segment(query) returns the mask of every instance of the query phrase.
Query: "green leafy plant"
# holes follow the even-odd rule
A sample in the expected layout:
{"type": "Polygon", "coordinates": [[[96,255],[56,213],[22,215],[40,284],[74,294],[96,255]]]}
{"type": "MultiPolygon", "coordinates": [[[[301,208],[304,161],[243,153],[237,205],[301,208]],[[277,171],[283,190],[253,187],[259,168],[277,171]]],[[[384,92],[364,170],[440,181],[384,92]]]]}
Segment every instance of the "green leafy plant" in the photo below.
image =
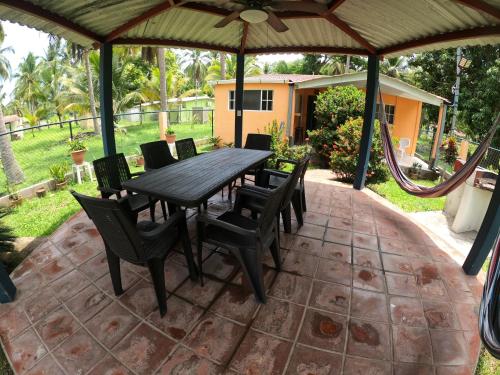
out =
{"type": "Polygon", "coordinates": [[[273,166],[276,164],[276,160],[280,158],[286,158],[287,153],[289,148],[288,142],[286,138],[284,138],[284,123],[279,123],[276,119],[264,127],[264,133],[271,135],[271,151],[274,153],[272,157],[268,159],[268,165],[273,166]]]}
{"type": "Polygon", "coordinates": [[[209,143],[212,147],[214,149],[220,148],[220,146],[222,142],[222,138],[219,136],[215,136],[217,137],[213,137],[209,138],[209,143]]]}
{"type": "Polygon", "coordinates": [[[69,171],[69,167],[67,163],[66,162],[62,162],[60,163],[54,164],[49,167],[49,172],[51,176],[55,181],[57,183],[62,183],[66,181],[66,175],[69,171]]]}
{"type": "Polygon", "coordinates": [[[16,187],[16,185],[12,184],[6,183],[6,189],[9,199],[15,201],[20,199],[20,196],[16,187]]]}
{"type": "Polygon", "coordinates": [[[165,132],[166,135],[174,135],[175,133],[174,129],[172,127],[168,127],[166,131],[165,132]]]}
{"type": "Polygon", "coordinates": [[[455,137],[451,136],[450,136],[442,143],[441,148],[442,153],[443,151],[442,157],[444,161],[448,164],[453,165],[458,155],[457,141],[456,141],[455,137]]]}
{"type": "Polygon", "coordinates": [[[0,253],[6,253],[14,251],[14,243],[16,238],[12,232],[11,228],[5,225],[3,219],[8,213],[6,210],[2,209],[0,212],[0,253]]]}
{"type": "MultiPolygon", "coordinates": [[[[337,133],[337,139],[333,146],[333,151],[330,158],[330,166],[333,172],[342,180],[348,182],[352,182],[355,176],[360,149],[361,137],[363,122],[363,118],[359,117],[358,118],[349,120],[338,128],[337,133]]],[[[372,144],[370,157],[367,174],[367,180],[372,183],[384,181],[388,179],[389,175],[387,167],[383,161],[384,157],[383,148],[380,133],[380,126],[378,121],[376,121],[372,144]]]]}
{"type": "Polygon", "coordinates": [[[69,141],[68,144],[70,154],[72,152],[87,150],[87,148],[85,144],[82,140],[78,139],[75,138],[75,139],[69,141]]]}
{"type": "Polygon", "coordinates": [[[316,152],[319,156],[323,164],[323,167],[327,167],[331,153],[333,149],[333,145],[336,138],[336,131],[325,127],[323,127],[315,130],[308,131],[308,135],[310,143],[312,147],[316,152]]]}

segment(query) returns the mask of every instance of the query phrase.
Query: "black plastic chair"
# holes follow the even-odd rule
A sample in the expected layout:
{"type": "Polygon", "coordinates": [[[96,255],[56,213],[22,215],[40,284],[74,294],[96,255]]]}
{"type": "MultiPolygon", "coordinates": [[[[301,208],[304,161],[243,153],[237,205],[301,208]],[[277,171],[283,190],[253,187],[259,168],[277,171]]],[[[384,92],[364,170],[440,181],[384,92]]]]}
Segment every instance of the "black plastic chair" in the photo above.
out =
{"type": "Polygon", "coordinates": [[[158,169],[171,164],[172,164],[178,161],[171,155],[170,149],[166,141],[160,140],[141,144],[140,147],[144,158],[146,170],[158,169]]]}
{"type": "Polygon", "coordinates": [[[196,148],[193,138],[188,138],[184,139],[175,141],[175,145],[177,153],[177,158],[180,160],[184,160],[198,155],[196,148]]]}
{"type": "Polygon", "coordinates": [[[270,248],[277,270],[281,270],[281,262],[279,238],[279,228],[276,222],[276,216],[279,212],[284,195],[292,177],[290,176],[283,184],[265,195],[258,191],[244,188],[238,189],[236,203],[240,200],[243,195],[249,197],[264,198],[265,202],[259,218],[255,220],[241,215],[239,207],[235,204],[234,210],[228,211],[216,218],[205,215],[198,215],[197,224],[198,265],[200,272],[201,282],[203,286],[202,265],[202,246],[204,241],[229,250],[241,263],[243,270],[251,285],[258,302],[266,303],[265,289],[263,279],[262,253],[265,248],[270,248]]]}
{"type": "MultiPolygon", "coordinates": [[[[114,195],[119,199],[122,198],[122,192],[123,190],[122,183],[134,177],[139,175],[144,172],[135,173],[131,173],[125,157],[123,153],[119,153],[98,159],[93,161],[94,170],[98,184],[98,189],[101,193],[101,197],[108,199],[114,195]]],[[[131,213],[135,216],[135,220],[137,220],[138,213],[149,208],[151,220],[155,222],[155,206],[158,201],[141,194],[134,194],[128,191],[125,197],[128,203],[131,213]]],[[[164,219],[167,220],[167,214],[164,202],[161,203],[164,219]]]]}
{"type": "MultiPolygon", "coordinates": [[[[244,148],[248,149],[267,151],[271,151],[272,136],[267,134],[262,134],[248,133],[244,148]]],[[[260,182],[258,180],[258,174],[259,168],[253,168],[245,171],[245,175],[241,177],[241,184],[243,185],[247,175],[253,175],[255,179],[255,184],[260,186],[260,182]]],[[[250,179],[246,179],[250,181],[250,179]]]]}
{"type": "Polygon", "coordinates": [[[148,267],[152,278],[161,316],[163,317],[167,311],[164,266],[165,260],[170,251],[174,248],[179,237],[181,238],[187,263],[189,268],[191,279],[196,280],[197,272],[194,261],[186,223],[185,211],[178,211],[169,218],[165,223],[159,224],[149,221],[142,221],[136,225],[131,219],[124,199],[115,200],[94,198],[82,195],[72,191],[71,193],[80,204],[94,223],[104,241],[110,274],[115,295],[121,295],[123,291],[121,280],[120,259],[134,264],[148,267]]]}
{"type": "MultiPolygon", "coordinates": [[[[296,185],[294,191],[291,201],[299,226],[303,226],[303,213],[307,211],[305,189],[305,185],[304,181],[310,159],[308,154],[304,159],[305,163],[301,172],[299,180],[296,185]]],[[[279,186],[288,177],[289,173],[279,170],[281,163],[290,163],[290,160],[284,159],[278,159],[276,163],[276,170],[265,169],[263,174],[264,186],[271,188],[279,186]]]]}

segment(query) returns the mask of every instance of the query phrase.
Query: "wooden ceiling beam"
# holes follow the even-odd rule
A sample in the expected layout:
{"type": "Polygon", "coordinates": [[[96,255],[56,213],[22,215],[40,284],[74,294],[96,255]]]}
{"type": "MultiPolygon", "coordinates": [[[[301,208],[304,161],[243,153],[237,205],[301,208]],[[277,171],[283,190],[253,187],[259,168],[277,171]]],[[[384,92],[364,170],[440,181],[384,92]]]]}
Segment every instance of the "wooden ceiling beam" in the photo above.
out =
{"type": "Polygon", "coordinates": [[[207,43],[202,43],[169,39],[140,38],[118,38],[113,41],[113,44],[120,45],[139,45],[162,46],[171,47],[188,48],[203,49],[207,50],[220,51],[224,52],[237,54],[239,52],[239,48],[233,47],[229,47],[207,43]]]}
{"type": "Polygon", "coordinates": [[[57,14],[53,13],[30,2],[23,0],[0,0],[0,4],[15,10],[21,11],[43,19],[46,21],[54,23],[66,29],[99,43],[102,43],[104,39],[103,37],[71,21],[57,14]]]}
{"type": "Polygon", "coordinates": [[[369,54],[367,50],[363,49],[351,48],[338,47],[318,46],[298,46],[294,47],[276,47],[254,48],[247,48],[244,53],[248,55],[250,54],[254,55],[259,54],[286,53],[325,53],[329,54],[350,55],[357,55],[364,56],[369,54]]]}
{"type": "Polygon", "coordinates": [[[410,49],[438,43],[475,38],[486,36],[500,36],[500,26],[493,26],[489,27],[483,27],[451,32],[425,37],[418,39],[383,48],[377,51],[377,54],[381,55],[385,55],[410,49]]]}
{"type": "Polygon", "coordinates": [[[248,22],[243,22],[243,27],[241,40],[239,52],[241,54],[245,53],[245,49],[248,35],[249,27],[249,26],[248,22]]]}
{"type": "Polygon", "coordinates": [[[344,0],[332,0],[328,5],[328,13],[332,13],[341,5],[346,1],[344,0]]]}
{"type": "Polygon", "coordinates": [[[376,48],[373,46],[364,38],[357,32],[354,30],[346,23],[333,14],[329,14],[324,16],[324,20],[325,19],[340,29],[345,33],[355,40],[365,48],[372,54],[376,54],[376,48]]]}
{"type": "Polygon", "coordinates": [[[490,15],[498,19],[500,19],[500,9],[497,8],[492,5],[481,0],[456,0],[454,1],[464,6],[490,15]]]}

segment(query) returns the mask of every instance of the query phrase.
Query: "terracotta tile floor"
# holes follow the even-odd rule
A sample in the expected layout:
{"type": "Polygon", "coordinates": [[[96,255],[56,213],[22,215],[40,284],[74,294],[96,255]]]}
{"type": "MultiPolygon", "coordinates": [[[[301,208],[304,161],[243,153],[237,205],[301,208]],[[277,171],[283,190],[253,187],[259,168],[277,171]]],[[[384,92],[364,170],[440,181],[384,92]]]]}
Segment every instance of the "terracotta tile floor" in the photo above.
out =
{"type": "MultiPolygon", "coordinates": [[[[2,344],[17,374],[295,374],[410,374],[473,373],[479,348],[477,317],[480,286],[476,278],[466,276],[452,258],[445,254],[453,249],[441,248],[411,221],[367,194],[325,180],[321,182],[307,181],[308,211],[305,215],[305,225],[298,230],[293,221],[294,234],[282,236],[283,271],[278,273],[268,266],[273,264],[268,253],[264,258],[266,285],[269,297],[266,305],[257,304],[235,260],[206,247],[206,282],[204,287],[189,280],[184,258],[180,252],[171,254],[166,262],[167,316],[160,318],[147,269],[124,264],[121,271],[126,293],[117,298],[113,295],[101,239],[85,215],[81,212],[61,226],[52,237],[33,252],[12,275],[20,290],[16,302],[0,306],[0,336],[2,344]]],[[[229,206],[216,195],[210,202],[209,211],[215,215],[229,206]]],[[[189,211],[189,227],[194,241],[196,211],[189,211]]]]}

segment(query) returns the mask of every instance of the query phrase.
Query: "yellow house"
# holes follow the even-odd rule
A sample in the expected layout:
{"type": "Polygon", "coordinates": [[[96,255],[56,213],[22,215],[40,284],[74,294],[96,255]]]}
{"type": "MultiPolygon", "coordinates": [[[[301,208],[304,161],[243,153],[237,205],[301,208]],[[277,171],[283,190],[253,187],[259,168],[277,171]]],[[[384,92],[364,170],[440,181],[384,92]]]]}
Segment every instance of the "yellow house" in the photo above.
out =
{"type": "MultiPolygon", "coordinates": [[[[265,126],[275,120],[284,124],[287,136],[292,138],[295,143],[301,143],[306,136],[306,131],[315,129],[317,125],[314,114],[316,96],[328,87],[342,85],[352,85],[364,91],[366,84],[366,72],[358,72],[341,75],[331,76],[284,74],[269,74],[245,78],[243,108],[243,144],[248,133],[263,133],[265,126]]],[[[394,136],[400,138],[407,138],[411,142],[406,154],[414,154],[418,137],[423,103],[440,106],[440,115],[447,100],[401,81],[381,74],[379,80],[386,112],[394,136]]],[[[216,81],[214,88],[215,95],[214,134],[221,137],[224,142],[234,142],[234,107],[235,79],[216,81]]]]}

